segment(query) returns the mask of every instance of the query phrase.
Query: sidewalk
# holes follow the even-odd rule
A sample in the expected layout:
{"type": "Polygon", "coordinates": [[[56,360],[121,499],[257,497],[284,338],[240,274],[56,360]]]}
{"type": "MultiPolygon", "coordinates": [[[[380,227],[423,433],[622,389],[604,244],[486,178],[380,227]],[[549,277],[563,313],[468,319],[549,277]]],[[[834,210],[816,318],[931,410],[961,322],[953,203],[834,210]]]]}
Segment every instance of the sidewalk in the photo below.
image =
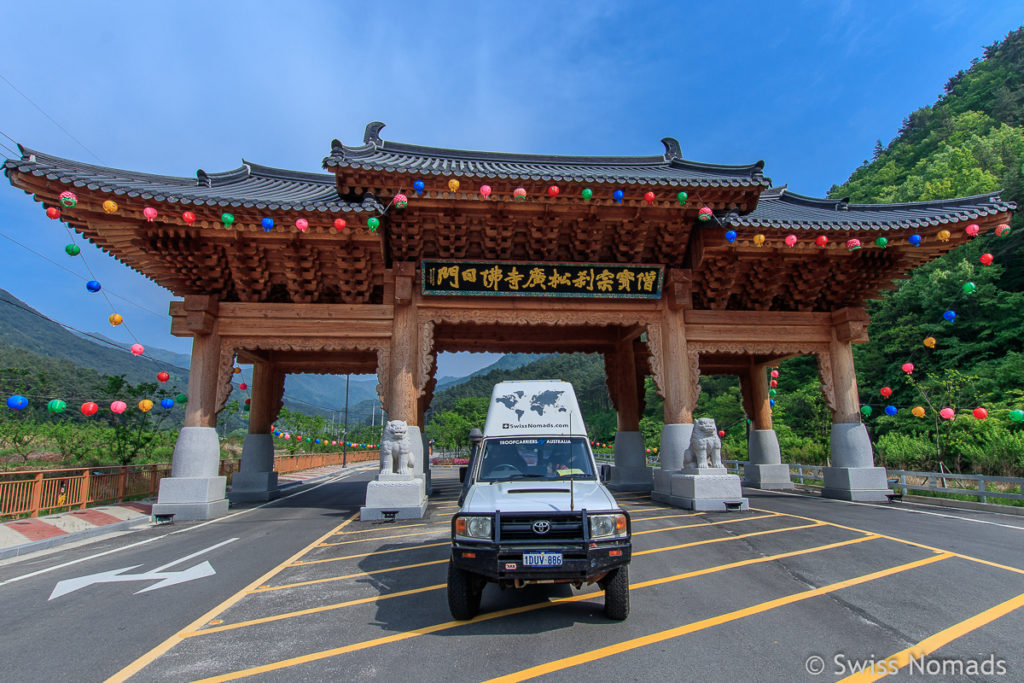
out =
{"type": "MultiPolygon", "coordinates": [[[[33,552],[110,533],[149,525],[153,499],[144,501],[107,505],[37,517],[10,521],[0,524],[0,560],[33,552]]],[[[343,466],[337,465],[290,473],[279,476],[279,487],[286,491],[292,487],[326,478],[344,470],[343,466]]]]}

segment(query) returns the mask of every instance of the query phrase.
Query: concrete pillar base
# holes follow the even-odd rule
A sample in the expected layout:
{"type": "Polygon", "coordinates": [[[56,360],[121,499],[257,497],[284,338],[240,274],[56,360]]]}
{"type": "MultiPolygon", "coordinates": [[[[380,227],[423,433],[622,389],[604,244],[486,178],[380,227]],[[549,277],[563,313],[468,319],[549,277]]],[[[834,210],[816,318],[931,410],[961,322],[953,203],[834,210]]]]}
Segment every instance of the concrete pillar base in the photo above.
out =
{"type": "Polygon", "coordinates": [[[611,465],[611,477],[606,484],[607,488],[613,491],[640,491],[644,492],[651,491],[653,485],[652,468],[646,467],[620,467],[616,465],[611,465]]]}
{"type": "Polygon", "coordinates": [[[887,502],[890,491],[887,480],[886,469],[879,467],[823,467],[824,479],[823,497],[833,498],[850,501],[869,502],[887,502]]]}
{"type": "Polygon", "coordinates": [[[419,519],[423,517],[428,503],[425,488],[425,482],[422,476],[390,474],[380,475],[380,480],[369,482],[367,486],[366,503],[360,510],[360,521],[382,520],[390,518],[399,519],[419,519]]]}
{"type": "Polygon", "coordinates": [[[158,501],[153,507],[153,514],[175,514],[175,521],[212,519],[227,513],[228,502],[225,496],[226,486],[226,477],[218,476],[220,456],[219,440],[215,429],[211,427],[182,427],[176,443],[172,461],[172,476],[160,481],[158,501]]]}
{"type": "Polygon", "coordinates": [[[684,461],[684,453],[689,447],[693,429],[693,423],[675,423],[663,425],[661,436],[661,466],[664,471],[677,471],[682,469],[684,461]]]}
{"type": "Polygon", "coordinates": [[[606,486],[613,491],[650,491],[652,486],[652,469],[647,466],[646,451],[641,433],[637,431],[621,431],[616,434],[614,445],[614,452],[615,464],[611,466],[611,477],[606,486]]]}
{"type": "Polygon", "coordinates": [[[785,464],[766,464],[746,463],[744,467],[743,485],[748,487],[775,490],[793,489],[794,485],[791,479],[789,466],[785,464]]]}
{"type": "Polygon", "coordinates": [[[273,437],[269,434],[247,434],[243,445],[240,472],[233,474],[231,489],[227,497],[232,503],[247,502],[265,502],[279,496],[278,475],[273,470],[273,437]]]}
{"type": "Polygon", "coordinates": [[[672,474],[669,492],[654,490],[651,499],[685,509],[697,511],[714,511],[719,512],[749,510],[748,500],[742,496],[740,480],[737,475],[727,474],[724,468],[694,468],[672,474]]]}

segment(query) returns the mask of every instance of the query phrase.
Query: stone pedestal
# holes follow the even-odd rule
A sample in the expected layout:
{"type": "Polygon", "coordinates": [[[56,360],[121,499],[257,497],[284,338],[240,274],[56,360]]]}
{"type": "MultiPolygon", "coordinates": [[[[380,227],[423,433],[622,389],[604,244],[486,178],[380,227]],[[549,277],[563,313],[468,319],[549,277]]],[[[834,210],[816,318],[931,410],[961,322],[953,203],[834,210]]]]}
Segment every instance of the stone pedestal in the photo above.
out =
{"type": "Polygon", "coordinates": [[[748,500],[742,496],[740,480],[737,475],[729,474],[725,468],[688,468],[670,475],[670,487],[667,493],[656,489],[652,493],[652,499],[675,506],[696,511],[711,511],[720,512],[750,509],[748,500]]]}
{"type": "Polygon", "coordinates": [[[745,464],[744,471],[743,485],[756,488],[777,490],[794,488],[790,475],[789,466],[781,463],[781,453],[774,429],[760,430],[755,429],[750,432],[748,439],[748,463],[745,464]]]}
{"type": "Polygon", "coordinates": [[[249,502],[266,502],[280,495],[278,484],[278,474],[273,471],[274,452],[272,434],[247,434],[243,445],[240,471],[233,475],[231,489],[227,496],[232,503],[249,502]]]}
{"type": "Polygon", "coordinates": [[[427,504],[425,482],[422,476],[391,474],[379,474],[378,479],[367,484],[366,504],[360,510],[360,521],[370,521],[388,519],[419,519],[423,517],[427,504]]]}
{"type": "Polygon", "coordinates": [[[878,502],[886,502],[889,491],[885,468],[874,467],[872,447],[867,431],[862,423],[835,423],[832,428],[830,449],[833,466],[824,468],[824,488],[821,495],[827,497],[853,501],[878,502]]]}
{"type": "Polygon", "coordinates": [[[214,427],[182,427],[173,454],[171,477],[160,480],[158,501],[152,508],[153,515],[174,514],[174,521],[207,520],[226,514],[228,507],[228,501],[225,496],[226,486],[226,477],[218,476],[220,457],[219,439],[214,427]]]}
{"type": "Polygon", "coordinates": [[[627,432],[621,431],[616,434],[614,449],[615,464],[611,468],[611,477],[607,484],[608,489],[615,491],[650,491],[652,487],[652,469],[647,466],[645,446],[640,432],[627,432]]]}

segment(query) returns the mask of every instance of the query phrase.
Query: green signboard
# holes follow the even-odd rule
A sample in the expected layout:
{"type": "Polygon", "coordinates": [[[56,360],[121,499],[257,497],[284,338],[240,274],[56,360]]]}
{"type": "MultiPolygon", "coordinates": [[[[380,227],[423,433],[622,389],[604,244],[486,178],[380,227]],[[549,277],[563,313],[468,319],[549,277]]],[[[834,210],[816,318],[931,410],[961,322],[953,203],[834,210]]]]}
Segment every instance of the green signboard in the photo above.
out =
{"type": "Polygon", "coordinates": [[[543,262],[442,260],[422,260],[422,291],[424,295],[461,295],[465,296],[486,295],[509,296],[583,297],[646,299],[658,299],[661,295],[664,273],[664,267],[657,265],[543,262]]]}

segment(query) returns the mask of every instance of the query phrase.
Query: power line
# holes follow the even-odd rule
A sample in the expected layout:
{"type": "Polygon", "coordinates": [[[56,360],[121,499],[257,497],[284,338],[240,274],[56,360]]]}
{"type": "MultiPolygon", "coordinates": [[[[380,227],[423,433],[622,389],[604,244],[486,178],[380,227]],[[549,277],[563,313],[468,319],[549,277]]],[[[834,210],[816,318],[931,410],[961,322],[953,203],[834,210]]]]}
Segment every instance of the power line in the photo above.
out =
{"type": "Polygon", "coordinates": [[[30,98],[13,84],[13,83],[0,72],[0,78],[32,105],[50,121],[101,163],[105,165],[107,164],[95,153],[73,135],[30,98]]]}

